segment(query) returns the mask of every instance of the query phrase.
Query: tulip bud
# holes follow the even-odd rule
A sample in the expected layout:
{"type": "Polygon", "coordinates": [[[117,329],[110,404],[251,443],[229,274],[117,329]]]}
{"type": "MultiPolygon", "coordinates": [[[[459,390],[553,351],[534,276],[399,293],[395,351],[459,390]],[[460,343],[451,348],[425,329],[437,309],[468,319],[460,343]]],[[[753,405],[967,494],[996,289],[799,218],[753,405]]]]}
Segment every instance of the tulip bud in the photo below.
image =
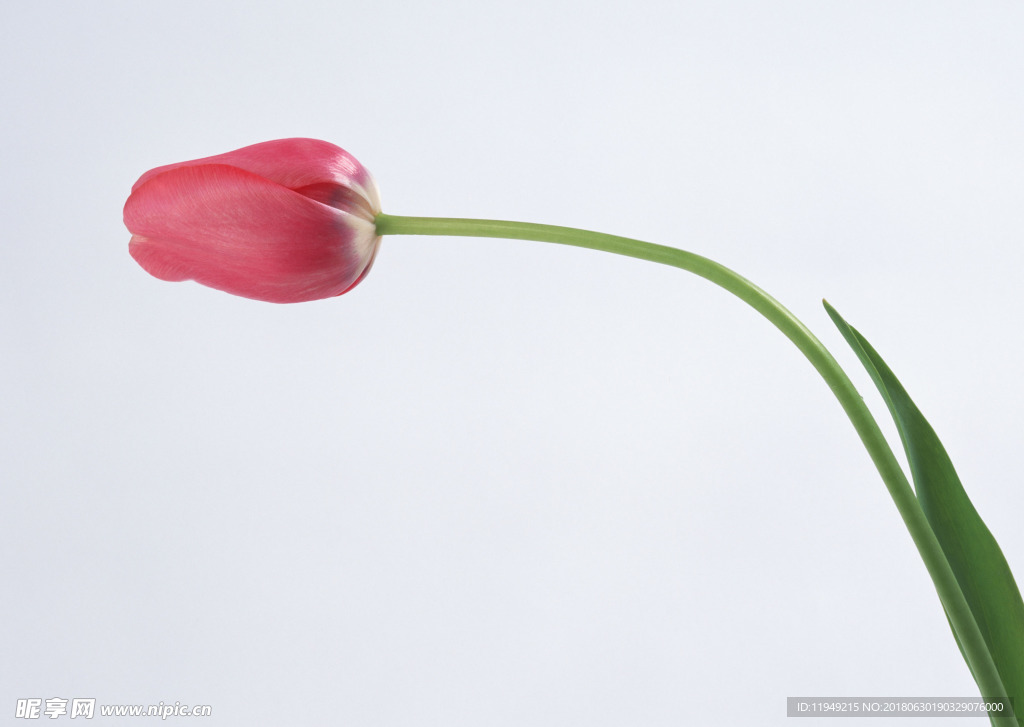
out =
{"type": "Polygon", "coordinates": [[[380,243],[374,220],[381,209],[377,188],[369,172],[347,152],[329,143],[311,139],[286,139],[257,144],[216,156],[159,167],[144,174],[133,187],[124,209],[124,223],[132,234],[128,252],[147,272],[164,281],[190,280],[242,297],[278,303],[309,301],[340,295],[358,284],[370,270],[380,243]]]}

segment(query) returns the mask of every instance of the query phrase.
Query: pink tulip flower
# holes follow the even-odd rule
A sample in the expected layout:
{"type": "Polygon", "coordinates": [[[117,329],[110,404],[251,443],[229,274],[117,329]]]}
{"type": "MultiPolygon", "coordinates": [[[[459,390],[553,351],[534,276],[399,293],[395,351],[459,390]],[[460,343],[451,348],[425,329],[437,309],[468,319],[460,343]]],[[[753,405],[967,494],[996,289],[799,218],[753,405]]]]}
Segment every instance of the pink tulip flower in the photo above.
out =
{"type": "Polygon", "coordinates": [[[381,209],[377,188],[369,172],[347,152],[329,143],[311,139],[286,139],[257,144],[216,156],[158,167],[146,173],[136,182],[124,208],[124,223],[132,234],[128,252],[149,274],[167,281],[194,280],[207,286],[247,298],[279,303],[301,302],[341,295],[359,283],[370,270],[380,244],[374,220],[381,209]]]}

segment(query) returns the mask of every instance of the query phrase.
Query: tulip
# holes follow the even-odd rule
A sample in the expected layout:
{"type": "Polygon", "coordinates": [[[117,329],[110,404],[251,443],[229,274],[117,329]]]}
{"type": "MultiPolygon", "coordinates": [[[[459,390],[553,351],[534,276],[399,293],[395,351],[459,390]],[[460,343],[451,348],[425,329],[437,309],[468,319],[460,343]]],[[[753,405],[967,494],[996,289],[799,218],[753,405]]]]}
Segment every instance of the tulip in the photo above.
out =
{"type": "Polygon", "coordinates": [[[749,304],[792,341],[821,375],[849,417],[881,475],[931,575],[956,641],[986,701],[1006,710],[997,722],[1024,726],[1024,716],[1014,719],[1012,703],[1024,697],[1024,602],[1000,548],[970,502],[937,436],[896,378],[868,342],[826,303],[826,309],[885,397],[904,445],[917,491],[909,483],[866,404],[836,360],[806,326],[768,294],[732,270],[694,253],[629,238],[577,229],[511,221],[392,216],[381,213],[376,187],[368,172],[344,150],[320,140],[290,139],[259,144],[217,156],[161,167],[144,174],[135,185],[124,209],[124,222],[131,232],[130,253],[150,274],[166,280],[191,280],[244,297],[274,302],[300,302],[339,295],[357,285],[370,269],[383,234],[466,236],[534,240],[605,251],[677,267],[708,279],[749,304]]]}
{"type": "Polygon", "coordinates": [[[164,281],[189,280],[242,297],[278,303],[302,302],[342,295],[361,281],[370,270],[380,244],[374,221],[381,208],[377,188],[369,172],[351,155],[331,143],[310,139],[286,139],[257,144],[216,156],[158,167],[143,174],[133,187],[124,209],[124,223],[132,234],[128,252],[147,272],[164,281]]]}

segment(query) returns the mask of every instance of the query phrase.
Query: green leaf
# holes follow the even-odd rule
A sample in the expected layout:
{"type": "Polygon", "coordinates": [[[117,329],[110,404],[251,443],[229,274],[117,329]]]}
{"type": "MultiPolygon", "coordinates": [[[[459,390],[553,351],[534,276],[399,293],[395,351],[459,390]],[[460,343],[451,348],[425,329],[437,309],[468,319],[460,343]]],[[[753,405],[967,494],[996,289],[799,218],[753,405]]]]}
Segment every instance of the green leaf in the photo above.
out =
{"type": "MultiPolygon", "coordinates": [[[[1024,601],[1001,549],[969,499],[945,450],[934,431],[893,373],[869,343],[825,301],[826,310],[865,367],[884,398],[897,426],[909,463],[918,499],[966,599],[1008,695],[1017,706],[1016,712],[1024,713],[1024,601]]],[[[963,653],[960,634],[953,628],[954,636],[963,653]]],[[[1018,724],[1024,725],[1024,717],[1018,717],[1018,724]]]]}

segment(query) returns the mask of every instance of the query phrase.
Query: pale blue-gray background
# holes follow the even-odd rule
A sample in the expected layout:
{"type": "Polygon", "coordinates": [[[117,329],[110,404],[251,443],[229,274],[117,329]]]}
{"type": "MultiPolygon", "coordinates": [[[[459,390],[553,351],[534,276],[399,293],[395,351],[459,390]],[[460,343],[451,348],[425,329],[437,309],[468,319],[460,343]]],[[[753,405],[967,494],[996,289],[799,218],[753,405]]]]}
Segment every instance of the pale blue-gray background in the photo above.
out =
{"type": "Polygon", "coordinates": [[[885,409],[819,305],[826,296],[886,357],[942,436],[971,494],[1019,575],[1024,571],[1020,274],[1024,271],[1024,11],[1017,3],[867,2],[210,2],[55,2],[6,3],[0,13],[0,220],[0,508],[0,716],[13,723],[16,698],[95,697],[100,704],[175,702],[213,705],[211,724],[468,725],[785,724],[786,696],[968,696],[976,693],[922,564],[877,474],[829,391],[789,342],[744,305],[695,277],[646,263],[536,243],[407,237],[385,239],[373,272],[351,295],[283,308],[149,277],[129,258],[120,209],[135,178],[148,168],[285,136],[323,137],[348,149],[376,174],[388,213],[509,218],[585,227],[688,248],[738,269],[787,304],[835,351],[882,420],[885,409]]]}

